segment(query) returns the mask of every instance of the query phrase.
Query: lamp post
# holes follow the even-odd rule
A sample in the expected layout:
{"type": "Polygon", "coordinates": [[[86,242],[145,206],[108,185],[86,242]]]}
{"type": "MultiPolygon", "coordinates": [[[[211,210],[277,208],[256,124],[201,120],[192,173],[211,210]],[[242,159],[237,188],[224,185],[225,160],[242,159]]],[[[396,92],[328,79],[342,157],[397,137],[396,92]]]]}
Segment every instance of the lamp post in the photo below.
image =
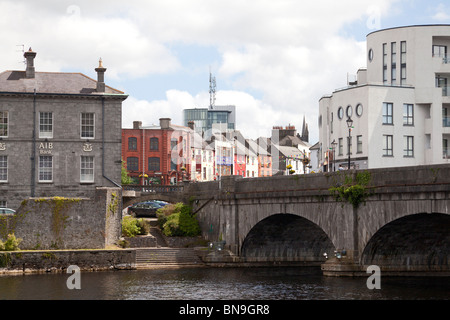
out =
{"type": "Polygon", "coordinates": [[[347,117],[349,118],[346,120],[349,131],[348,144],[348,170],[350,170],[350,150],[351,134],[351,130],[353,123],[353,119],[352,121],[351,117],[347,117]]]}
{"type": "Polygon", "coordinates": [[[331,163],[333,163],[332,170],[334,173],[335,169],[335,150],[337,143],[334,138],[332,144],[331,142],[332,146],[332,154],[333,160],[332,158],[333,162],[331,163]]]}

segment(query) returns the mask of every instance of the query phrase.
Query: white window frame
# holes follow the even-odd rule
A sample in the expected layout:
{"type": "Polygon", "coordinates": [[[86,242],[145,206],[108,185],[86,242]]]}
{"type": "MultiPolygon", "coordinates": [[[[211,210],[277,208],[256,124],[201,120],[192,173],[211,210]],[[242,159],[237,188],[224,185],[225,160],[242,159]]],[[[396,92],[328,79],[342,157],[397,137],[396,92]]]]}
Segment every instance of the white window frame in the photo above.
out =
{"type": "Polygon", "coordinates": [[[81,156],[80,159],[80,182],[83,183],[93,183],[95,179],[95,160],[94,156],[81,156]],[[87,162],[83,162],[83,159],[87,159],[88,158],[92,159],[92,168],[85,167],[87,162]],[[92,171],[92,173],[83,173],[83,170],[90,171],[92,171]]]}
{"type": "Polygon", "coordinates": [[[49,155],[43,155],[39,156],[39,165],[38,174],[39,182],[42,183],[49,183],[53,182],[53,156],[49,155]],[[46,163],[43,163],[45,157],[45,160],[51,159],[51,165],[50,167],[46,166],[40,166],[46,163]],[[43,179],[41,178],[41,174],[45,174],[43,175],[50,173],[51,179],[43,179]]]}
{"type": "Polygon", "coordinates": [[[83,139],[95,139],[95,113],[91,112],[84,112],[80,114],[80,138],[83,139]],[[83,124],[83,115],[92,115],[92,118],[93,124],[83,124]],[[84,125],[86,127],[92,127],[92,137],[90,136],[83,136],[84,131],[83,130],[84,125]]]}
{"type": "MultiPolygon", "coordinates": [[[[39,138],[53,138],[53,125],[54,121],[53,112],[39,112],[39,138]],[[44,124],[40,122],[43,120],[41,116],[44,114],[50,114],[51,116],[51,123],[47,124],[44,124]],[[51,127],[51,131],[44,131],[42,130],[42,126],[49,126],[51,127]]],[[[46,120],[48,119],[43,119],[46,120]]]]}
{"type": "Polygon", "coordinates": [[[0,135],[1,138],[8,138],[9,132],[9,112],[7,111],[0,111],[0,114],[1,112],[3,116],[0,119],[0,125],[6,125],[6,135],[0,135]],[[6,119],[6,123],[3,123],[3,119],[6,119]],[[4,116],[6,113],[6,117],[4,116]]]}
{"type": "Polygon", "coordinates": [[[5,156],[0,156],[0,164],[4,165],[3,164],[3,162],[6,166],[5,167],[1,166],[0,165],[0,170],[5,170],[6,174],[6,179],[1,179],[2,175],[0,175],[0,182],[8,182],[8,156],[4,155],[5,156]],[[4,158],[5,160],[2,159],[4,158]]]}

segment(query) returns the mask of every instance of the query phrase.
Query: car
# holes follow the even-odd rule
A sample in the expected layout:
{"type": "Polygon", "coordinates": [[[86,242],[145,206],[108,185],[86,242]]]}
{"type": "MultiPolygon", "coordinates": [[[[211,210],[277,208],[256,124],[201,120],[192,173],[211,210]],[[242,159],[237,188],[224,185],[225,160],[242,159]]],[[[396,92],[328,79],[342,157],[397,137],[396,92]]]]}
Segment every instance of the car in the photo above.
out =
{"type": "Polygon", "coordinates": [[[1,207],[0,210],[0,214],[15,214],[16,211],[12,209],[8,208],[1,207]]]}
{"type": "Polygon", "coordinates": [[[131,215],[138,217],[156,217],[156,211],[163,206],[159,204],[152,201],[148,202],[141,202],[133,205],[128,208],[128,213],[131,215]]]}

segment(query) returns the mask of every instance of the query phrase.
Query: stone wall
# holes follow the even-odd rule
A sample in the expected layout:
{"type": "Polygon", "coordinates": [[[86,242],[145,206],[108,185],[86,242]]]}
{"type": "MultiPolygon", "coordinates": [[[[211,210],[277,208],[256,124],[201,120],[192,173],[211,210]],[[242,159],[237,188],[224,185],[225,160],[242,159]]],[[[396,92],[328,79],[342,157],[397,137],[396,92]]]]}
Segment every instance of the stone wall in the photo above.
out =
{"type": "Polygon", "coordinates": [[[135,269],[136,251],[131,249],[126,250],[88,250],[66,251],[57,250],[45,251],[28,251],[0,252],[0,273],[22,272],[26,273],[37,272],[65,272],[70,265],[76,265],[83,271],[117,270],[128,269],[135,269]]]}
{"type": "Polygon", "coordinates": [[[29,250],[48,249],[102,249],[115,243],[121,235],[121,221],[122,217],[121,206],[121,188],[97,188],[90,198],[63,198],[59,197],[45,198],[31,198],[24,200],[14,216],[3,217],[0,221],[0,236],[4,241],[8,234],[14,233],[17,238],[21,238],[20,248],[29,250]]]}

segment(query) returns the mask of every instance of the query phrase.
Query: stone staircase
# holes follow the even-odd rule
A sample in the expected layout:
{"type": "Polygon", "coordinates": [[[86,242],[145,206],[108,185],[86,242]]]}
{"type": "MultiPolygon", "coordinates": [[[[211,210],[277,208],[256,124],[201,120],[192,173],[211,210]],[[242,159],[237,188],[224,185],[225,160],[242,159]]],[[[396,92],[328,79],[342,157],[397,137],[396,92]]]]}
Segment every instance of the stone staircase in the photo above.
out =
{"type": "Polygon", "coordinates": [[[140,248],[136,249],[136,268],[139,269],[164,268],[191,267],[202,267],[206,265],[197,254],[193,248],[178,248],[161,247],[157,248],[140,248]]]}

